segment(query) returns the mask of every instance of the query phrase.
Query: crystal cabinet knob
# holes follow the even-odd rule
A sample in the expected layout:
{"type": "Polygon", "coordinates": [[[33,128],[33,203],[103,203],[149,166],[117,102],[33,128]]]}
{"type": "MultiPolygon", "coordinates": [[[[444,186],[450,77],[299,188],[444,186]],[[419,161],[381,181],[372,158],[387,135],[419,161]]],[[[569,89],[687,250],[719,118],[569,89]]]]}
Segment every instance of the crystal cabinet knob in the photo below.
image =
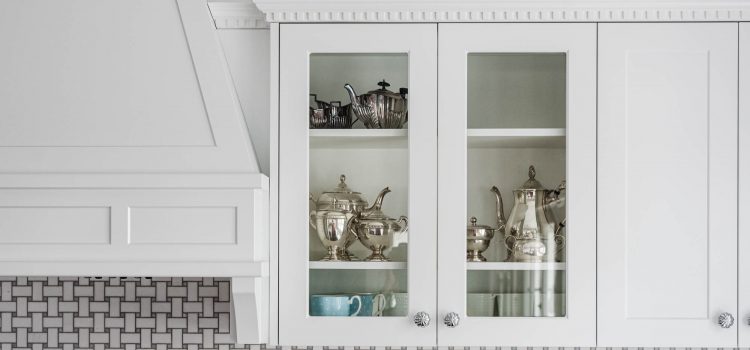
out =
{"type": "Polygon", "coordinates": [[[458,314],[454,312],[449,312],[444,318],[444,323],[447,327],[452,328],[453,328],[459,325],[460,319],[459,315],[458,314]]]}
{"type": "Polygon", "coordinates": [[[414,322],[418,327],[423,328],[429,326],[430,322],[430,316],[425,312],[419,312],[415,314],[414,318],[414,322]]]}
{"type": "Polygon", "coordinates": [[[732,327],[735,321],[735,320],[734,316],[730,313],[725,312],[720,314],[718,320],[718,324],[723,328],[728,328],[732,327]]]}

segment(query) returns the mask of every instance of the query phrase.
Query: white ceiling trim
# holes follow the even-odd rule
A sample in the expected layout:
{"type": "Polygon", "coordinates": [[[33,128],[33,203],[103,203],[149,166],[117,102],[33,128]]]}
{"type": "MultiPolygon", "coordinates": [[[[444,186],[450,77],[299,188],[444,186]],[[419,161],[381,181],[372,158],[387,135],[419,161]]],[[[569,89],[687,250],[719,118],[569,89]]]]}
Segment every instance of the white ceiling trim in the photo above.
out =
{"type": "Polygon", "coordinates": [[[750,19],[750,4],[747,0],[703,1],[694,0],[672,1],[659,0],[651,1],[600,0],[594,1],[547,0],[541,1],[507,1],[475,0],[466,1],[414,0],[401,1],[389,0],[252,0],[264,14],[266,22],[627,22],[744,21],[750,19]]]}
{"type": "Polygon", "coordinates": [[[269,23],[265,20],[265,16],[255,5],[249,2],[208,2],[209,9],[213,18],[215,25],[217,29],[262,29],[269,28],[269,23]]]}

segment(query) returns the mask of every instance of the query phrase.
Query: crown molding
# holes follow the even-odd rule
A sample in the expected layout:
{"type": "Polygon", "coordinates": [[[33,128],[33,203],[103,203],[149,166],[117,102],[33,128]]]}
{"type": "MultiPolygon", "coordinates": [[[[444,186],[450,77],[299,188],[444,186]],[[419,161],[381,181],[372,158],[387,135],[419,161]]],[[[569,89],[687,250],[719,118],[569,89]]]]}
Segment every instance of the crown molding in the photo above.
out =
{"type": "Polygon", "coordinates": [[[269,28],[269,23],[265,21],[265,16],[251,1],[245,2],[208,2],[209,9],[214,21],[216,29],[264,29],[269,28]]]}
{"type": "Polygon", "coordinates": [[[584,1],[556,0],[503,1],[499,0],[453,0],[447,1],[433,0],[252,0],[265,15],[266,22],[679,22],[702,21],[743,21],[750,20],[750,0],[725,0],[721,1],[699,0],[669,1],[665,0],[639,1],[615,0],[584,1]]]}

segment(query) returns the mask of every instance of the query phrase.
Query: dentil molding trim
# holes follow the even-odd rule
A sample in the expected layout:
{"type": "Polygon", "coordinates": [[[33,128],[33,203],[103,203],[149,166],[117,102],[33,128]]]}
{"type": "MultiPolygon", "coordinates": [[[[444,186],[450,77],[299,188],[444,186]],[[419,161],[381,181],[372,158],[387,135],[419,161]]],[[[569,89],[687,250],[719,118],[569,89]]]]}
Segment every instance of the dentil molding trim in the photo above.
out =
{"type": "Polygon", "coordinates": [[[264,29],[269,27],[269,23],[265,21],[265,16],[253,3],[248,0],[247,2],[208,2],[208,6],[217,29],[264,29]]]}
{"type": "Polygon", "coordinates": [[[671,22],[694,21],[743,21],[750,20],[750,0],[684,0],[680,1],[668,0],[637,1],[617,0],[580,1],[572,0],[532,0],[524,1],[512,0],[508,1],[500,0],[408,0],[404,1],[392,0],[252,0],[265,15],[266,22],[671,22]]]}

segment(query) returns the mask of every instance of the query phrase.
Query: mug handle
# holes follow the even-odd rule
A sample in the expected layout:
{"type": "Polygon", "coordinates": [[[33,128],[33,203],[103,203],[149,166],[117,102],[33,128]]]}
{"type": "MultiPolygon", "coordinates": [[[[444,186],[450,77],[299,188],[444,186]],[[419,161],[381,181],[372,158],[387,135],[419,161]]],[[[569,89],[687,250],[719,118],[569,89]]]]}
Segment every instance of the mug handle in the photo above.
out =
{"type": "Polygon", "coordinates": [[[386,305],[386,297],[382,294],[378,294],[374,296],[373,303],[373,316],[382,316],[386,305]]]}
{"type": "Polygon", "coordinates": [[[349,316],[358,316],[359,312],[361,311],[362,305],[362,300],[360,296],[359,295],[355,295],[350,298],[348,303],[351,305],[355,299],[358,303],[357,310],[349,316]]]}

